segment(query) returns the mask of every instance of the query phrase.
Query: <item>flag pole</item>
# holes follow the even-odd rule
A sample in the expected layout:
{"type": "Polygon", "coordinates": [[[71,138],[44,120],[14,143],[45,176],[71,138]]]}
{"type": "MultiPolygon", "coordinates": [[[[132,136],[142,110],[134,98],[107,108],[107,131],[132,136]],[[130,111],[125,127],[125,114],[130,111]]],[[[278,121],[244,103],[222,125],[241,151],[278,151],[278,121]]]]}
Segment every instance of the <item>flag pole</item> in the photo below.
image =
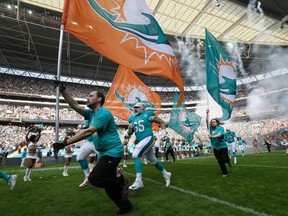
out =
{"type": "Polygon", "coordinates": [[[210,113],[209,104],[209,94],[206,88],[206,94],[207,108],[205,112],[206,114],[206,121],[208,133],[209,133],[209,128],[210,130],[209,123],[209,111],[210,113]],[[207,110],[209,110],[208,114],[207,111],[207,110]]]}
{"type": "Polygon", "coordinates": [[[206,98],[207,106],[206,104],[208,110],[209,108],[209,94],[206,90],[206,98]]]}
{"type": "MultiPolygon", "coordinates": [[[[61,72],[61,67],[62,53],[63,39],[64,25],[62,24],[60,28],[60,34],[59,43],[58,56],[57,73],[57,80],[60,80],[61,72]]],[[[56,129],[55,138],[55,142],[58,142],[59,140],[59,98],[60,92],[59,87],[60,89],[59,84],[56,89],[56,117],[55,125],[56,129]]]]}

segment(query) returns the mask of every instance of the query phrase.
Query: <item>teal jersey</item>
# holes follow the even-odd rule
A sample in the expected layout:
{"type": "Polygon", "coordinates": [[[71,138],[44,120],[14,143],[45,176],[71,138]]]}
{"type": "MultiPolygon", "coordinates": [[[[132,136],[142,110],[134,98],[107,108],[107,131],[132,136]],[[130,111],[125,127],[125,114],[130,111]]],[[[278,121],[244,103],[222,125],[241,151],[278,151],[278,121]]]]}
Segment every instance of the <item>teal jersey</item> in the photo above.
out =
{"type": "Polygon", "coordinates": [[[239,139],[241,140],[238,140],[238,145],[242,145],[247,143],[242,139],[239,139]]]}
{"type": "Polygon", "coordinates": [[[231,131],[229,133],[225,133],[225,138],[227,143],[231,143],[235,142],[235,132],[231,131]]]}
{"type": "Polygon", "coordinates": [[[93,109],[89,109],[85,110],[85,120],[91,120],[91,122],[90,126],[97,128],[97,133],[96,133],[92,135],[93,139],[93,142],[97,151],[98,151],[100,157],[107,155],[112,157],[121,158],[124,156],[124,148],[120,139],[114,119],[113,115],[112,114],[108,109],[104,107],[100,107],[95,114],[92,110],[93,109]]]}
{"type": "MultiPolygon", "coordinates": [[[[85,120],[85,127],[90,127],[91,121],[92,120],[85,120]]],[[[88,141],[93,141],[93,136],[92,135],[86,138],[88,141]]]]}
{"type": "Polygon", "coordinates": [[[170,141],[166,143],[166,149],[169,150],[167,149],[172,150],[173,150],[172,141],[171,143],[170,141]]]}
{"type": "Polygon", "coordinates": [[[224,129],[223,127],[218,125],[217,127],[213,128],[211,126],[210,130],[210,134],[213,135],[221,133],[223,135],[217,138],[210,138],[211,142],[211,145],[213,148],[218,150],[223,148],[227,148],[227,144],[226,144],[224,136],[225,134],[224,129]]]}
{"type": "Polygon", "coordinates": [[[130,117],[128,121],[129,121],[130,124],[133,124],[133,130],[135,134],[136,138],[136,141],[139,142],[145,138],[149,136],[153,136],[152,124],[151,117],[155,117],[155,115],[154,111],[150,110],[148,110],[138,115],[134,115],[130,117]]]}

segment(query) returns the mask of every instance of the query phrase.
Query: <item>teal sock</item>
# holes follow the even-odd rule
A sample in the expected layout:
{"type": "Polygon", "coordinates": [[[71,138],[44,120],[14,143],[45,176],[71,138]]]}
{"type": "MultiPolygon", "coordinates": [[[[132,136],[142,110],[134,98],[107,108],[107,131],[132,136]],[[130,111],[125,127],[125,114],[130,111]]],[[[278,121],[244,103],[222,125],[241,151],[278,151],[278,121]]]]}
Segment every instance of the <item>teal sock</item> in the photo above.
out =
{"type": "Polygon", "coordinates": [[[142,167],[143,165],[140,157],[136,157],[138,158],[135,158],[135,165],[136,173],[142,173],[142,167]]]}
{"type": "Polygon", "coordinates": [[[88,169],[88,164],[86,160],[79,160],[80,166],[82,169],[83,170],[88,169]]]}
{"type": "Polygon", "coordinates": [[[233,152],[233,157],[236,157],[237,153],[235,152],[233,152]]]}
{"type": "Polygon", "coordinates": [[[155,163],[155,166],[158,170],[162,172],[164,169],[163,165],[160,161],[157,161],[156,165],[155,163]]]}
{"type": "Polygon", "coordinates": [[[6,180],[7,182],[11,177],[11,176],[5,173],[0,171],[0,178],[2,178],[6,180]]]}

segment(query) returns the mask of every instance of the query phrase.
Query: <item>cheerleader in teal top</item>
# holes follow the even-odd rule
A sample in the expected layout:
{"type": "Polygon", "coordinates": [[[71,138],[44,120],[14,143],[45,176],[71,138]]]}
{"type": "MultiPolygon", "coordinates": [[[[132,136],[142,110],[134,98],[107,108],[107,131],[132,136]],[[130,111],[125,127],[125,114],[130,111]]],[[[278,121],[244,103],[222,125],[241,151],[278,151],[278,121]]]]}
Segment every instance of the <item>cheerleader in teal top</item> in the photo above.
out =
{"type": "Polygon", "coordinates": [[[217,160],[219,165],[222,172],[222,177],[226,177],[228,173],[225,163],[228,163],[230,167],[230,160],[228,154],[228,150],[227,145],[225,141],[225,136],[224,138],[225,133],[224,129],[221,125],[220,127],[220,122],[218,119],[214,118],[210,120],[210,124],[208,123],[208,119],[209,111],[207,108],[206,114],[206,118],[207,128],[209,131],[209,135],[208,135],[210,139],[214,154],[217,160]]]}

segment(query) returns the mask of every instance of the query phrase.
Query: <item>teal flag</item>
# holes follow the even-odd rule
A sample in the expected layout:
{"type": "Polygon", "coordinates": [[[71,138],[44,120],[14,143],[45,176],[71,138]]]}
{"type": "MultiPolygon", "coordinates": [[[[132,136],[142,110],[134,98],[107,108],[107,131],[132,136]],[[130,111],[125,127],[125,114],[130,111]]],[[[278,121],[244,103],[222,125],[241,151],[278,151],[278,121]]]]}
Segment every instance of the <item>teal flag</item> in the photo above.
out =
{"type": "Polygon", "coordinates": [[[206,29],[205,29],[206,65],[206,74],[207,78],[206,82],[207,90],[213,99],[222,107],[223,115],[219,120],[223,121],[228,120],[231,116],[236,96],[236,91],[237,87],[236,82],[236,75],[231,62],[230,58],[219,41],[206,29]]]}
{"type": "Polygon", "coordinates": [[[183,101],[182,106],[177,107],[177,105],[179,98],[179,94],[175,94],[174,99],[172,110],[170,117],[169,124],[169,128],[173,129],[174,131],[186,139],[191,146],[195,131],[199,128],[201,121],[201,117],[194,113],[194,112],[187,110],[185,105],[183,101]]]}

